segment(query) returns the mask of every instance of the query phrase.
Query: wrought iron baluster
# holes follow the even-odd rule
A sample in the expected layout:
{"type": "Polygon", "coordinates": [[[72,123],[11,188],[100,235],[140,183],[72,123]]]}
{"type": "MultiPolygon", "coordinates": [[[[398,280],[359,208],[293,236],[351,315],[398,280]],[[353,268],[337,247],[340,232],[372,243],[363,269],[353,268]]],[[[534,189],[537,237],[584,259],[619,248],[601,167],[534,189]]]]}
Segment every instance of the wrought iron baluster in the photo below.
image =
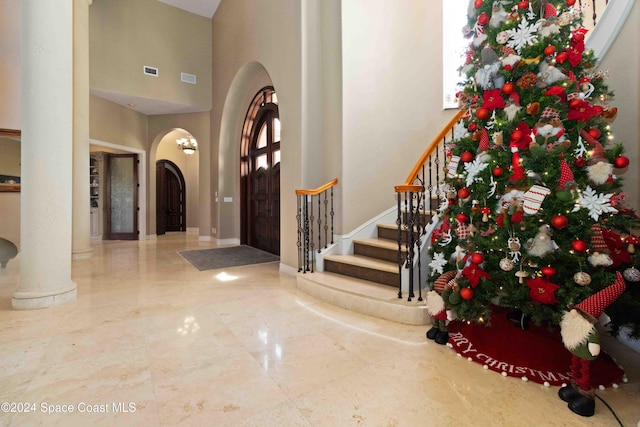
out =
{"type": "Polygon", "coordinates": [[[321,205],[321,195],[317,195],[318,205],[318,216],[317,220],[318,226],[318,243],[317,252],[320,253],[323,246],[322,243],[322,226],[321,205]]]}
{"type": "Polygon", "coordinates": [[[333,245],[334,241],[334,215],[335,215],[334,211],[334,207],[333,203],[334,199],[333,187],[331,187],[331,209],[330,213],[331,219],[331,242],[333,245]]]}
{"type": "Polygon", "coordinates": [[[324,233],[324,247],[325,249],[328,245],[328,235],[327,237],[328,229],[328,204],[327,193],[325,190],[324,195],[324,227],[323,225],[324,233]]]}
{"type": "Polygon", "coordinates": [[[309,236],[310,248],[311,262],[310,260],[311,268],[311,272],[314,273],[315,255],[315,245],[313,233],[313,227],[315,218],[313,214],[313,196],[310,196],[309,219],[309,236]]]}
{"type": "Polygon", "coordinates": [[[592,16],[594,27],[596,24],[597,15],[596,12],[596,0],[592,0],[593,13],[592,16]]]}
{"type": "Polygon", "coordinates": [[[402,285],[401,281],[402,273],[402,263],[403,265],[402,253],[402,196],[403,193],[397,193],[397,219],[396,217],[397,233],[398,231],[397,238],[398,248],[397,257],[399,277],[398,284],[398,298],[401,299],[402,297],[402,285]]]}
{"type": "Polygon", "coordinates": [[[298,272],[302,271],[303,266],[302,245],[302,240],[303,236],[302,231],[302,223],[301,221],[302,217],[301,196],[296,196],[297,208],[296,214],[297,226],[297,240],[298,262],[298,272]]]}

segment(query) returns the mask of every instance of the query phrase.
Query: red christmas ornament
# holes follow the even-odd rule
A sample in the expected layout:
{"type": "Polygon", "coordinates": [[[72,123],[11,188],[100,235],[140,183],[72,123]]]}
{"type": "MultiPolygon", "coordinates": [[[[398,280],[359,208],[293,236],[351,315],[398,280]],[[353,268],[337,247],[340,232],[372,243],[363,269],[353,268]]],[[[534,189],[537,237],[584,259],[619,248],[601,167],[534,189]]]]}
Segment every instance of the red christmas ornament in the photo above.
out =
{"type": "Polygon", "coordinates": [[[501,91],[506,95],[510,95],[514,92],[515,86],[512,82],[507,82],[502,86],[501,91]]]}
{"type": "Polygon", "coordinates": [[[529,6],[529,2],[527,1],[520,1],[518,4],[518,9],[527,9],[529,6]]]}
{"type": "Polygon", "coordinates": [[[470,132],[475,132],[477,128],[477,124],[474,122],[470,122],[468,126],[469,133],[470,132]]]}
{"type": "Polygon", "coordinates": [[[562,229],[568,226],[568,220],[566,216],[559,214],[552,217],[551,221],[551,225],[555,228],[560,229],[562,229]]]}
{"type": "Polygon", "coordinates": [[[461,223],[466,223],[468,220],[469,219],[467,215],[463,213],[459,213],[461,214],[456,215],[456,220],[461,223]]]}
{"type": "Polygon", "coordinates": [[[489,115],[489,109],[482,107],[476,111],[476,117],[481,120],[482,120],[486,119],[489,115]]]}
{"type": "Polygon", "coordinates": [[[624,168],[628,166],[630,162],[629,158],[628,158],[625,156],[619,156],[615,158],[614,162],[614,166],[617,168],[624,168]]]}
{"type": "Polygon", "coordinates": [[[541,270],[542,274],[548,277],[550,277],[556,274],[556,269],[550,266],[545,266],[541,268],[541,270]]]}
{"type": "Polygon", "coordinates": [[[473,298],[473,291],[469,288],[462,288],[460,291],[460,296],[465,300],[469,300],[473,298]]]}
{"type": "Polygon", "coordinates": [[[518,142],[518,141],[522,140],[523,136],[523,132],[517,129],[511,133],[511,140],[518,142]]]}
{"type": "Polygon", "coordinates": [[[464,188],[459,189],[457,194],[460,199],[465,199],[469,197],[470,196],[470,192],[467,187],[462,187],[464,188]]]}
{"type": "Polygon", "coordinates": [[[548,45],[543,51],[543,52],[545,56],[549,56],[553,55],[556,51],[556,50],[555,46],[551,45],[548,45]]]}
{"type": "Polygon", "coordinates": [[[483,0],[475,0],[474,2],[474,6],[477,10],[478,9],[482,6],[483,0]]]}
{"type": "Polygon", "coordinates": [[[582,157],[579,157],[575,159],[574,164],[575,167],[580,168],[584,167],[586,164],[586,159],[582,157]]]}
{"type": "Polygon", "coordinates": [[[588,247],[587,243],[582,240],[578,239],[573,241],[572,240],[571,246],[574,251],[581,253],[586,251],[588,247]]]}
{"type": "Polygon", "coordinates": [[[595,139],[596,139],[600,138],[601,134],[600,130],[596,128],[591,128],[586,131],[595,139]]]}
{"type": "Polygon", "coordinates": [[[489,23],[490,19],[489,15],[488,14],[483,12],[479,15],[477,20],[478,24],[482,25],[483,26],[489,23]]]}
{"type": "Polygon", "coordinates": [[[460,158],[464,163],[472,161],[474,156],[473,153],[469,152],[470,151],[466,151],[462,153],[461,152],[460,158]]]}
{"type": "Polygon", "coordinates": [[[573,6],[575,4],[576,0],[566,0],[566,5],[569,6],[573,6]]]}
{"type": "Polygon", "coordinates": [[[558,53],[555,58],[555,60],[556,62],[561,64],[565,62],[568,58],[568,53],[563,51],[563,52],[558,53]]]}
{"type": "Polygon", "coordinates": [[[480,265],[478,264],[482,264],[484,262],[484,258],[482,254],[483,253],[476,252],[471,255],[471,262],[480,265]]]}
{"type": "Polygon", "coordinates": [[[569,107],[573,109],[577,109],[581,107],[582,106],[584,101],[578,98],[573,98],[569,103],[569,107]]]}
{"type": "Polygon", "coordinates": [[[498,177],[503,175],[503,171],[504,172],[502,168],[498,166],[496,166],[493,170],[492,172],[494,176],[498,177]]]}

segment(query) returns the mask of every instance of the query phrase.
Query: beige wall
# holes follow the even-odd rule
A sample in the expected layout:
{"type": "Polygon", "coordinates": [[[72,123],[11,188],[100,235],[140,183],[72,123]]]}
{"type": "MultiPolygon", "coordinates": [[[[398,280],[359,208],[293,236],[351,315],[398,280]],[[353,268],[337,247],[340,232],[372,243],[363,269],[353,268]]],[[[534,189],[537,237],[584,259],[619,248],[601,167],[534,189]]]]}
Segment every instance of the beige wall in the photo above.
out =
{"type": "Polygon", "coordinates": [[[610,101],[611,105],[618,108],[618,114],[611,126],[614,142],[624,143],[625,154],[632,160],[624,172],[616,170],[619,175],[624,178],[624,190],[628,195],[626,206],[640,212],[640,167],[639,163],[640,153],[638,146],[640,131],[640,110],[639,106],[640,92],[639,84],[640,80],[639,64],[640,50],[640,29],[638,25],[640,16],[640,9],[637,2],[635,2],[630,14],[619,34],[617,39],[604,57],[600,59],[600,64],[596,69],[609,72],[609,76],[606,82],[615,95],[614,99],[610,101]]]}
{"type": "Polygon", "coordinates": [[[94,96],[90,96],[90,138],[114,144],[121,145],[137,149],[148,150],[148,145],[147,141],[148,135],[148,123],[147,116],[104,99],[94,96]]]}
{"type": "Polygon", "coordinates": [[[211,20],[153,0],[94,0],[90,8],[90,84],[92,89],[98,89],[195,106],[198,111],[209,111],[211,107],[211,20]],[[197,75],[197,84],[183,83],[180,79],[181,72],[197,75]],[[143,74],[143,65],[159,68],[158,76],[154,77],[143,74]]]}
{"type": "Polygon", "coordinates": [[[344,0],[342,4],[343,94],[343,118],[344,124],[343,149],[344,178],[341,185],[344,205],[344,231],[349,231],[395,204],[394,185],[402,184],[424,150],[455,112],[441,109],[442,85],[442,37],[441,2],[428,2],[421,0],[344,0]]]}
{"type": "Polygon", "coordinates": [[[293,266],[297,263],[294,189],[301,185],[301,148],[305,143],[301,137],[301,123],[300,0],[275,0],[258,2],[250,0],[223,0],[213,19],[213,74],[211,128],[211,170],[215,172],[211,177],[211,193],[218,192],[220,197],[232,197],[233,202],[222,205],[213,202],[213,227],[217,227],[218,239],[239,238],[240,211],[239,206],[239,137],[243,120],[255,88],[264,82],[272,82],[278,97],[281,123],[281,207],[281,258],[283,263],[293,266]]]}
{"type": "Polygon", "coordinates": [[[200,227],[200,236],[210,236],[210,228],[207,218],[210,214],[209,200],[201,196],[201,166],[203,162],[203,150],[209,143],[210,138],[209,119],[209,113],[184,114],[149,116],[149,141],[151,142],[149,152],[149,181],[148,189],[149,197],[147,221],[151,234],[155,234],[156,221],[155,216],[156,201],[155,196],[155,164],[157,160],[166,159],[173,161],[181,170],[185,178],[187,190],[187,228],[200,227]],[[182,129],[190,133],[198,142],[199,149],[193,156],[188,156],[176,149],[176,141],[174,129],[182,129]],[[205,205],[206,215],[203,222],[201,215],[201,205],[205,205]]]}
{"type": "Polygon", "coordinates": [[[21,129],[21,98],[20,94],[21,82],[21,66],[20,13],[20,0],[0,0],[0,59],[0,103],[0,128],[11,129],[21,129]]]}

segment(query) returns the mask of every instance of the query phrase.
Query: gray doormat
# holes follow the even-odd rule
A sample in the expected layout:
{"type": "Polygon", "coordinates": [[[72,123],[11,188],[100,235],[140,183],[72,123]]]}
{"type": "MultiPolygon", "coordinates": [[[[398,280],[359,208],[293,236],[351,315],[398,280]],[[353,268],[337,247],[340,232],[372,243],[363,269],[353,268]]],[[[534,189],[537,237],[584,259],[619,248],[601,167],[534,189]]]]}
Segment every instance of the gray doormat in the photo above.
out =
{"type": "Polygon", "coordinates": [[[200,271],[225,268],[255,264],[275,262],[280,260],[279,256],[245,245],[230,247],[199,250],[179,251],[178,253],[200,271]]]}

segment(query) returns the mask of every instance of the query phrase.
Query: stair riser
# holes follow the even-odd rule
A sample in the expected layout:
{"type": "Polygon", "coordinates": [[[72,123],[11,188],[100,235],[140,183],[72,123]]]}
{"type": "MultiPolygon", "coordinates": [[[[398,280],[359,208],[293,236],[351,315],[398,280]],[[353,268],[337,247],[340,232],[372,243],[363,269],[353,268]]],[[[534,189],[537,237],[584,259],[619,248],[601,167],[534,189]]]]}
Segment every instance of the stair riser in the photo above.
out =
{"type": "Polygon", "coordinates": [[[324,266],[325,271],[332,272],[375,282],[394,287],[397,287],[399,282],[399,277],[398,273],[392,273],[355,265],[331,261],[325,259],[324,266]]]}
{"type": "MultiPolygon", "coordinates": [[[[387,261],[394,262],[398,262],[398,249],[393,250],[393,249],[377,247],[359,243],[354,241],[354,254],[361,255],[382,260],[387,261]]],[[[402,254],[402,259],[404,259],[406,255],[402,254]]]]}
{"type": "MultiPolygon", "coordinates": [[[[397,243],[398,234],[397,229],[391,229],[382,227],[378,227],[377,230],[378,234],[378,238],[391,240],[397,243]]],[[[401,238],[403,246],[407,243],[407,240],[409,236],[407,232],[403,232],[401,238]]],[[[417,235],[415,238],[417,239],[417,235]]]]}

